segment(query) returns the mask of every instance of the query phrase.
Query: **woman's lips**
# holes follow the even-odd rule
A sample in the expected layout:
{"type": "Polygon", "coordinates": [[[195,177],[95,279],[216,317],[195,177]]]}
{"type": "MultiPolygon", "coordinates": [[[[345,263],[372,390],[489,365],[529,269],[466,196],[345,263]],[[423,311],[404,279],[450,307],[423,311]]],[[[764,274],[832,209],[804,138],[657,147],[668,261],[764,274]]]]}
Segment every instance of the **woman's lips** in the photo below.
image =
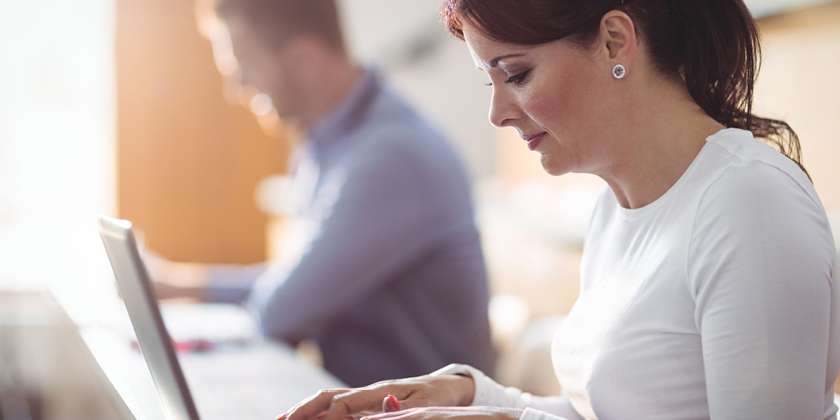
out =
{"type": "Polygon", "coordinates": [[[531,150],[535,150],[539,145],[546,134],[545,132],[534,135],[524,137],[528,144],[528,148],[531,150]]]}

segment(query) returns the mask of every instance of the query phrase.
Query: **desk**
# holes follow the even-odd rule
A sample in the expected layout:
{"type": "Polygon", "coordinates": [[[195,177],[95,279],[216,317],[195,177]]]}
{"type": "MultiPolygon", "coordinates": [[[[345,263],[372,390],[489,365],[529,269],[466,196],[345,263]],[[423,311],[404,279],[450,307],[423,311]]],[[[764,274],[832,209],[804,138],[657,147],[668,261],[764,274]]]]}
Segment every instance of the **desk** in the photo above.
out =
{"type": "MultiPolygon", "coordinates": [[[[41,419],[120,419],[159,420],[164,419],[154,384],[142,356],[131,344],[132,333],[124,315],[113,314],[95,323],[75,325],[48,294],[9,295],[0,293],[0,344],[16,351],[3,351],[1,373],[13,371],[21,378],[15,382],[39,392],[43,407],[38,409],[41,419]]],[[[289,347],[260,340],[247,324],[249,318],[239,308],[214,305],[164,306],[164,315],[175,337],[189,332],[216,336],[211,339],[233,339],[206,353],[180,353],[179,358],[202,420],[226,419],[268,419],[322,388],[341,386],[340,382],[323,370],[303,360],[289,347]]]]}
{"type": "Polygon", "coordinates": [[[60,419],[112,420],[134,418],[129,410],[99,369],[72,322],[50,296],[44,292],[29,291],[9,292],[0,291],[0,404],[7,415],[16,420],[21,419],[45,420],[60,419]]]}
{"type": "MultiPolygon", "coordinates": [[[[270,419],[320,389],[341,386],[340,382],[321,368],[314,366],[302,359],[288,346],[263,340],[258,337],[249,316],[241,308],[225,305],[172,304],[163,306],[164,318],[174,339],[181,340],[198,337],[219,343],[216,349],[199,353],[179,353],[179,359],[198,410],[203,420],[226,419],[270,419]]],[[[130,341],[112,329],[104,329],[99,326],[83,329],[83,337],[107,376],[138,420],[155,420],[163,417],[152,380],[141,354],[132,348],[130,341]]]]}

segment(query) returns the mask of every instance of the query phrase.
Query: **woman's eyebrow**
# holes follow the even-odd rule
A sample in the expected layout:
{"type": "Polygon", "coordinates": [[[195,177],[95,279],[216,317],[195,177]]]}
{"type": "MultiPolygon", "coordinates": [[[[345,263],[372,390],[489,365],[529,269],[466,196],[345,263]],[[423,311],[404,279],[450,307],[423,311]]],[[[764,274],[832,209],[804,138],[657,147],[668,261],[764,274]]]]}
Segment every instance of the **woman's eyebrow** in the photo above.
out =
{"type": "Polygon", "coordinates": [[[489,61],[489,64],[488,62],[490,68],[494,68],[498,66],[499,62],[504,59],[511,58],[520,57],[524,55],[525,54],[519,53],[512,53],[514,54],[509,54],[496,57],[489,61]]]}

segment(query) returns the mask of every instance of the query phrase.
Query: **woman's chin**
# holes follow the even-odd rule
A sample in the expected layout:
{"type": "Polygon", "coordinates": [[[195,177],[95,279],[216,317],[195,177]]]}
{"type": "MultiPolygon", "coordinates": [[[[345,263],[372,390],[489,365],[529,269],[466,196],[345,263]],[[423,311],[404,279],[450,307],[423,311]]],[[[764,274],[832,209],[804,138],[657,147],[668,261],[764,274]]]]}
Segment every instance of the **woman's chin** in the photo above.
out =
{"type": "Polygon", "coordinates": [[[545,171],[550,175],[554,176],[558,176],[563,175],[570,172],[570,169],[562,162],[558,162],[558,160],[553,158],[548,154],[543,154],[541,158],[541,163],[545,171]]]}

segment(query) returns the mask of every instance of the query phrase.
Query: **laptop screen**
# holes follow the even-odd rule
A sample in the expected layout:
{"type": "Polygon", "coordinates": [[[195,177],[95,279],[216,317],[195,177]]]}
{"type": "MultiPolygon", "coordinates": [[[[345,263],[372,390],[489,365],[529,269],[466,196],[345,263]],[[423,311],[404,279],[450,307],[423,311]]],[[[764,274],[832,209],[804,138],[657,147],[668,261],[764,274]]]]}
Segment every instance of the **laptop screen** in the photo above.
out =
{"type": "Polygon", "coordinates": [[[99,221],[100,235],[102,239],[117,281],[117,287],[124,301],[142,353],[154,380],[166,415],[170,420],[199,420],[198,414],[164,323],[146,270],[139,253],[130,221],[102,217],[99,221]]]}

